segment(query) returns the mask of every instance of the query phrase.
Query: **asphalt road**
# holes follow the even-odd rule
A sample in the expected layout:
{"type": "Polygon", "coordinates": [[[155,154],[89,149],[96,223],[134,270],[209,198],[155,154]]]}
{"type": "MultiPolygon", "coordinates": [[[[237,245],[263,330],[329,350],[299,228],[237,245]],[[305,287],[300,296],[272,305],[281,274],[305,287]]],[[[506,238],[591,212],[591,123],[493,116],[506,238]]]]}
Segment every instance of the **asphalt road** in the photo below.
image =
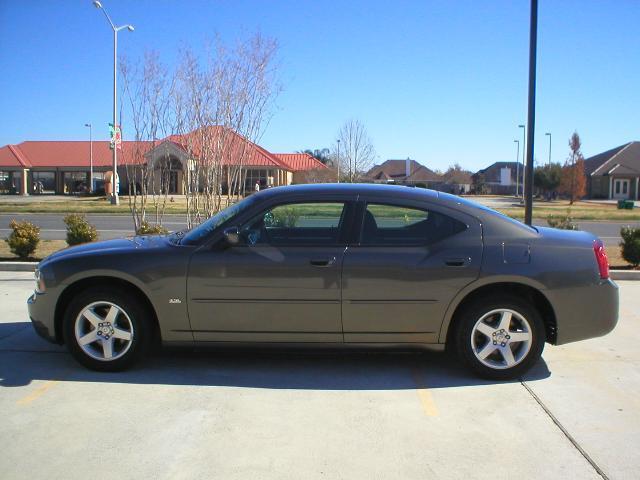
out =
{"type": "Polygon", "coordinates": [[[275,354],[176,351],[153,355],[131,371],[109,374],[94,373],[77,365],[66,351],[37,337],[27,320],[25,300],[33,288],[32,273],[0,272],[0,413],[0,477],[10,479],[157,478],[292,479],[510,479],[515,478],[636,479],[640,468],[640,376],[640,282],[621,282],[621,319],[616,329],[606,337],[559,347],[547,346],[543,358],[521,382],[489,382],[471,377],[445,354],[275,354]]]}
{"type": "MultiPolygon", "coordinates": [[[[5,237],[10,233],[9,224],[12,218],[28,220],[41,227],[41,239],[65,239],[66,232],[62,214],[37,214],[21,213],[19,214],[0,214],[0,236],[5,237]]],[[[133,226],[131,217],[126,215],[116,215],[88,214],[87,219],[96,226],[102,239],[116,238],[132,234],[133,226]]],[[[603,240],[607,246],[617,245],[620,241],[619,230],[626,225],[633,225],[640,228],[640,222],[610,222],[576,221],[580,228],[595,234],[603,240]]],[[[170,230],[178,230],[186,227],[186,217],[182,215],[166,215],[164,225],[170,230]]],[[[546,225],[546,220],[537,220],[533,224],[546,225]]]]}

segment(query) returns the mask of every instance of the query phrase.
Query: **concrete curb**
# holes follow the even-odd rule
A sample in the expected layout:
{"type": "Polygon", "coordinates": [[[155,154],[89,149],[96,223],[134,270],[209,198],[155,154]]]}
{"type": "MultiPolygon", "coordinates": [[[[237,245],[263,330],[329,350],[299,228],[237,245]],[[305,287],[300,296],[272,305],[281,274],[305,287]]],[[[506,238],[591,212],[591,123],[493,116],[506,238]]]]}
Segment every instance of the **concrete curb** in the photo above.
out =
{"type": "Polygon", "coordinates": [[[640,280],[640,270],[611,270],[610,275],[613,280],[640,280]]]}
{"type": "Polygon", "coordinates": [[[4,271],[29,272],[29,271],[33,272],[38,262],[9,261],[3,262],[0,261],[0,271],[4,271]]]}
{"type": "MultiPolygon", "coordinates": [[[[29,262],[11,261],[9,262],[0,262],[0,271],[18,271],[23,272],[34,271],[37,264],[37,262],[29,262]]],[[[613,280],[640,280],[640,270],[611,270],[610,275],[613,280]]]]}

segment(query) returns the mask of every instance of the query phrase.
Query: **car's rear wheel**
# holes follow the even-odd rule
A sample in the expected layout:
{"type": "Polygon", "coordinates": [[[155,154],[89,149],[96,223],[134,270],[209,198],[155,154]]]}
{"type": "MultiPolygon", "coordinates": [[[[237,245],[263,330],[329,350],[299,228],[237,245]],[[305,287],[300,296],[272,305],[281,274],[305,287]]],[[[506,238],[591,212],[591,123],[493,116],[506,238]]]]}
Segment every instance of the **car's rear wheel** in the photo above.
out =
{"type": "Polygon", "coordinates": [[[456,349],[462,361],[481,377],[493,379],[510,379],[517,378],[529,370],[540,357],[544,348],[545,336],[544,324],[537,310],[529,303],[517,297],[505,296],[498,296],[474,301],[467,305],[457,314],[455,335],[456,349]]]}
{"type": "Polygon", "coordinates": [[[120,371],[132,365],[147,348],[151,336],[150,325],[143,305],[136,297],[126,292],[114,289],[95,288],[83,291],[71,301],[66,310],[63,325],[65,342],[70,352],[81,364],[90,369],[102,371],[120,371]]]}

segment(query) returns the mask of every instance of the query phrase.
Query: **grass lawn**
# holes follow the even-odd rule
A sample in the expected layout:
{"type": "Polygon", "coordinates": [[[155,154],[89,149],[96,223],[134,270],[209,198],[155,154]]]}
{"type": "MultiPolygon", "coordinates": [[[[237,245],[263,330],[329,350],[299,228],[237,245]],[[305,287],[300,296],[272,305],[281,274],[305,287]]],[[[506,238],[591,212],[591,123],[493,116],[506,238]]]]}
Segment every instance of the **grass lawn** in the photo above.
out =
{"type": "MultiPolygon", "coordinates": [[[[106,197],[98,197],[76,198],[66,200],[46,200],[40,201],[36,200],[25,202],[8,201],[0,199],[0,213],[81,213],[130,214],[129,199],[127,196],[120,196],[120,205],[111,205],[109,201],[106,197]]],[[[182,214],[186,213],[186,202],[182,196],[178,197],[174,197],[174,201],[167,200],[165,209],[165,213],[175,213],[182,214]]],[[[154,208],[149,197],[147,205],[147,212],[153,212],[154,208]]]]}
{"type": "MultiPolygon", "coordinates": [[[[632,210],[619,210],[615,204],[598,204],[587,202],[576,202],[571,207],[568,201],[560,200],[551,202],[539,201],[535,201],[533,207],[533,218],[544,219],[551,215],[559,216],[564,215],[569,211],[571,217],[575,220],[594,220],[627,221],[640,221],[640,209],[636,208],[632,210]]],[[[524,220],[524,207],[519,206],[499,209],[501,213],[520,220],[524,220]]]]}
{"type": "MultiPolygon", "coordinates": [[[[66,240],[41,240],[38,245],[33,258],[27,259],[30,261],[38,261],[51,254],[59,250],[67,247],[66,240]]],[[[6,241],[2,240],[0,243],[0,261],[14,261],[19,260],[10,250],[6,241]]]]}

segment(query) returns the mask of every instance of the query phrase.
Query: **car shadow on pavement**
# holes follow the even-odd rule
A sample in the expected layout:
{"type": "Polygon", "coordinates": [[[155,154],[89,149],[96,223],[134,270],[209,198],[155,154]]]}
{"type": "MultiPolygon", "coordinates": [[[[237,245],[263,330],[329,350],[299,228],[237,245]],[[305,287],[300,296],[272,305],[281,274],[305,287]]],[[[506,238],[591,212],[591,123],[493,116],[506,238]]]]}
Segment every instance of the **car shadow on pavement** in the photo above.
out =
{"type": "MultiPolygon", "coordinates": [[[[473,376],[449,354],[432,352],[349,351],[340,349],[303,351],[297,350],[262,350],[164,349],[151,355],[129,370],[116,373],[103,373],[90,371],[81,366],[69,355],[64,347],[50,344],[36,335],[29,323],[0,323],[0,387],[14,387],[27,385],[36,380],[172,385],[277,389],[350,390],[389,390],[475,386],[511,382],[483,380],[473,376]]],[[[540,360],[526,376],[527,380],[537,380],[549,377],[550,373],[544,360],[540,360]]]]}

